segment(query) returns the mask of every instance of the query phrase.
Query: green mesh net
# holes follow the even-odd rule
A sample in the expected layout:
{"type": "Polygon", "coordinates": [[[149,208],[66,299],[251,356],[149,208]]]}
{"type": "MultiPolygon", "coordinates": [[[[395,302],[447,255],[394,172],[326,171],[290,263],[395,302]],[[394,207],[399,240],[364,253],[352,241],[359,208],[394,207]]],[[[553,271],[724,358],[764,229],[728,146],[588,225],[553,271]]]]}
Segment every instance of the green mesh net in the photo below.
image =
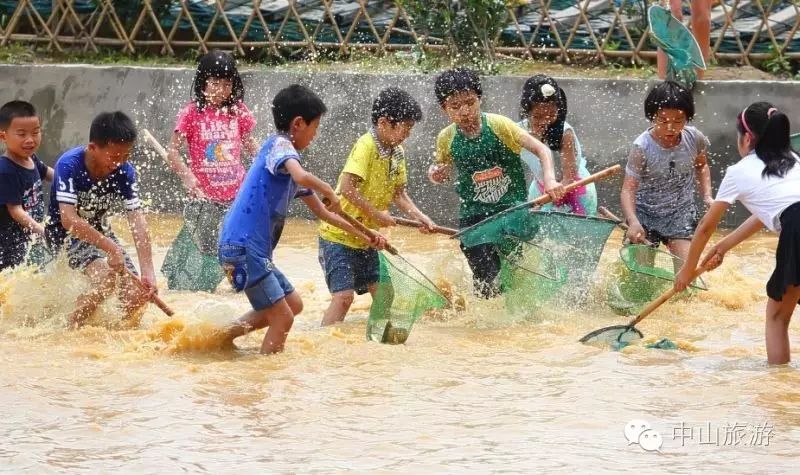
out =
{"type": "Polygon", "coordinates": [[[223,271],[219,264],[216,251],[220,224],[226,209],[221,205],[205,201],[196,201],[187,204],[184,214],[184,225],[173,242],[165,257],[161,270],[167,279],[169,289],[176,290],[213,292],[225,276],[223,271]]]}
{"type": "Polygon", "coordinates": [[[416,268],[399,256],[391,256],[379,253],[380,268],[379,279],[371,307],[366,329],[367,340],[391,344],[401,344],[405,342],[418,318],[430,310],[445,308],[449,303],[436,286],[431,282],[416,268]]]}
{"type": "Polygon", "coordinates": [[[667,79],[679,82],[689,87],[693,86],[697,78],[695,68],[705,69],[706,67],[700,48],[691,32],[665,8],[654,4],[648,11],[651,38],[665,53],[667,57],[667,79]]]}
{"type": "Polygon", "coordinates": [[[466,247],[489,243],[497,245],[503,257],[500,279],[507,306],[511,310],[536,309],[549,302],[558,301],[559,305],[576,306],[583,302],[604,246],[616,224],[611,220],[550,211],[532,211],[526,207],[501,213],[490,219],[462,231],[458,236],[466,247]],[[521,254],[515,251],[514,243],[524,243],[521,254]]]}
{"type": "MultiPolygon", "coordinates": [[[[669,253],[649,246],[638,244],[631,244],[620,249],[620,260],[616,263],[608,281],[606,289],[607,304],[616,313],[620,315],[636,315],[650,302],[656,299],[673,285],[675,275],[684,261],[669,253]]],[[[693,283],[690,289],[677,297],[685,297],[695,289],[706,290],[706,283],[699,277],[693,283]]]]}
{"type": "Polygon", "coordinates": [[[790,137],[792,148],[797,151],[800,151],[800,133],[796,133],[798,134],[794,134],[790,137]]]}

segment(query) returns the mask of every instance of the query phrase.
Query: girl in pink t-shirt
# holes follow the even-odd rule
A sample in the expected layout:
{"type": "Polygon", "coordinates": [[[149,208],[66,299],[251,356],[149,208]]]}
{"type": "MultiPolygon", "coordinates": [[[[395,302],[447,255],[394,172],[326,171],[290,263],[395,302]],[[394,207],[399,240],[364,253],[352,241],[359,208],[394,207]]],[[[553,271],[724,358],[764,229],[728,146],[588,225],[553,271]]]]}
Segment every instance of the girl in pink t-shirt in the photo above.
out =
{"type": "Polygon", "coordinates": [[[180,111],[170,144],[168,160],[171,167],[179,176],[190,196],[228,205],[232,202],[245,175],[242,153],[251,158],[257,150],[257,145],[251,135],[255,125],[255,118],[243,103],[244,88],[233,57],[221,51],[212,51],[200,58],[192,89],[192,101],[180,111]],[[179,155],[185,142],[188,149],[188,168],[179,155]]]}
{"type": "Polygon", "coordinates": [[[184,209],[184,227],[166,255],[162,269],[171,290],[213,291],[224,277],[216,259],[217,245],[222,218],[232,203],[245,176],[243,157],[251,157],[257,152],[257,145],[251,135],[255,125],[255,119],[243,102],[244,88],[233,57],[220,51],[212,51],[200,58],[192,89],[192,101],[179,112],[168,153],[168,164],[179,176],[191,199],[184,209]],[[180,156],[185,144],[188,154],[188,167],[180,156]],[[203,259],[196,259],[198,250],[203,259]]]}

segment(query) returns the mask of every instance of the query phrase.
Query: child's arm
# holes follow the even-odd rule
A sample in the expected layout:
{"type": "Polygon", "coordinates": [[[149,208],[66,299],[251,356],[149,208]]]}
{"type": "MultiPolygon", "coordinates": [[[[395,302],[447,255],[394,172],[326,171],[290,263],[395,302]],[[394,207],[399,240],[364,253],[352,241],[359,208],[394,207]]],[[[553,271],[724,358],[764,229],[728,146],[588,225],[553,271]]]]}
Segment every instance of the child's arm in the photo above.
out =
{"type": "Polygon", "coordinates": [[[435,156],[435,163],[430,166],[427,173],[429,179],[432,183],[441,184],[449,179],[453,168],[453,160],[450,151],[453,131],[448,128],[443,131],[437,136],[435,156]]]}
{"type": "Polygon", "coordinates": [[[71,235],[80,240],[85,241],[104,251],[107,255],[108,265],[117,272],[124,272],[125,266],[124,255],[121,248],[112,240],[98,231],[85,220],[79,216],[74,205],[61,202],[59,205],[59,210],[62,225],[71,235]]]}
{"type": "Polygon", "coordinates": [[[373,240],[368,236],[364,234],[350,224],[343,218],[337,214],[329,211],[318,197],[314,193],[301,197],[303,201],[313,213],[321,220],[339,228],[349,234],[355,236],[374,247],[381,249],[385,248],[386,241],[383,236],[376,232],[378,238],[373,240]]]}
{"type": "MultiPolygon", "coordinates": [[[[709,209],[699,223],[692,240],[687,258],[680,271],[676,276],[674,286],[676,290],[682,291],[690,284],[692,275],[696,268],[703,250],[715,231],[724,214],[730,205],[723,201],[714,201],[709,209]]],[[[763,228],[763,224],[756,216],[751,216],[734,231],[714,245],[707,253],[702,264],[711,263],[711,269],[718,267],[722,262],[725,254],[730,250],[763,228]]]]}
{"type": "Polygon", "coordinates": [[[259,149],[259,145],[256,139],[249,132],[242,137],[242,147],[246,157],[248,161],[252,161],[259,149]]]}
{"type": "Polygon", "coordinates": [[[52,182],[54,178],[55,173],[53,168],[48,166],[47,169],[44,179],[46,181],[52,182]]]}
{"type": "Polygon", "coordinates": [[[694,161],[695,173],[695,178],[703,200],[706,206],[709,207],[714,203],[712,192],[710,167],[709,167],[707,159],[707,153],[704,151],[698,154],[694,161]]]}
{"type": "Polygon", "coordinates": [[[182,160],[180,152],[185,142],[184,136],[175,131],[172,136],[168,151],[167,160],[170,167],[178,176],[189,194],[196,198],[202,199],[206,197],[199,186],[199,182],[195,176],[182,160]]]}
{"type": "Polygon", "coordinates": [[[134,210],[126,213],[127,218],[134,242],[142,274],[141,281],[149,290],[157,292],[155,272],[152,257],[152,249],[148,226],[144,215],[141,210],[134,210]]]}
{"type": "Polygon", "coordinates": [[[433,232],[435,224],[427,215],[420,211],[407,192],[405,185],[404,185],[397,188],[393,200],[394,204],[399,208],[407,215],[421,222],[424,226],[419,229],[423,232],[433,232]]]}
{"type": "Polygon", "coordinates": [[[562,182],[568,184],[578,180],[578,170],[575,146],[575,136],[573,130],[568,130],[563,133],[561,153],[562,182]]]}
{"type": "Polygon", "coordinates": [[[545,190],[549,196],[554,200],[558,200],[562,198],[564,194],[564,186],[555,179],[554,167],[550,150],[546,145],[526,132],[522,132],[519,136],[519,141],[520,145],[538,157],[542,166],[544,185],[545,190]]]}
{"type": "Polygon", "coordinates": [[[360,177],[351,173],[343,172],[341,182],[341,194],[351,203],[364,213],[370,219],[378,223],[381,227],[394,226],[396,223],[388,211],[381,211],[374,207],[359,191],[357,187],[362,180],[360,177]]]}
{"type": "Polygon", "coordinates": [[[320,194],[329,201],[327,209],[334,213],[340,213],[341,211],[339,200],[332,187],[312,174],[306,171],[296,159],[288,159],[283,164],[294,182],[301,186],[312,190],[320,194]]]}
{"type": "Polygon", "coordinates": [[[20,204],[6,204],[10,216],[22,227],[40,235],[44,235],[44,227],[29,215],[20,204]]]}
{"type": "Polygon", "coordinates": [[[635,204],[636,196],[639,185],[639,180],[631,175],[626,175],[624,179],[620,195],[621,206],[624,218],[628,225],[628,229],[626,232],[626,239],[632,243],[645,243],[645,231],[638,219],[636,212],[636,208],[635,204]]]}

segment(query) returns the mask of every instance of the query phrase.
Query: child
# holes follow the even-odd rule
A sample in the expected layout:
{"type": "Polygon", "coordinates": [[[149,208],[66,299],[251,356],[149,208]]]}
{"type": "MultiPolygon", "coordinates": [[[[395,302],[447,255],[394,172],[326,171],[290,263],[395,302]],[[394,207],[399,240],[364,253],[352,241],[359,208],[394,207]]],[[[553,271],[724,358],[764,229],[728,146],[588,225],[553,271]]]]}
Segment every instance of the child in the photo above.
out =
{"type": "Polygon", "coordinates": [[[304,150],[314,138],[322,115],[326,112],[326,107],[318,96],[303,86],[293,85],[280,91],[273,100],[272,110],[277,133],[265,141],[245,179],[242,187],[224,221],[220,237],[219,258],[235,289],[245,292],[253,308],[233,324],[228,331],[229,340],[261,328],[269,327],[261,347],[261,354],[281,352],[294,317],[302,311],[302,300],[291,284],[272,261],[272,253],[280,238],[291,199],[298,197],[321,219],[341,227],[346,231],[378,246],[385,244],[385,240],[377,239],[373,241],[353,228],[333,212],[341,212],[338,199],[332,187],[303,169],[298,151],[304,150]],[[327,211],[313,191],[323,195],[329,202],[327,211]]]}
{"type": "Polygon", "coordinates": [[[710,173],[707,161],[708,140],[696,127],[686,125],[694,117],[694,102],[691,92],[676,82],[665,81],[652,88],[646,98],[644,108],[646,117],[653,124],[636,139],[629,156],[620,198],[623,212],[629,227],[625,238],[633,243],[643,243],[647,241],[655,245],[666,244],[671,253],[684,260],[697,222],[695,200],[695,179],[697,183],[706,206],[712,203],[710,173]]]}
{"type": "MultiPolygon", "coordinates": [[[[534,137],[544,142],[554,153],[554,168],[559,169],[562,183],[568,184],[589,176],[581,145],[572,126],[566,122],[567,108],[567,101],[565,93],[551,77],[543,75],[537,75],[530,78],[525,82],[520,103],[525,119],[518,124],[534,137]]],[[[546,204],[541,209],[584,215],[595,216],[597,209],[597,194],[593,183],[566,194],[559,202],[546,204]]],[[[539,158],[527,150],[522,149],[521,156],[533,173],[534,179],[528,191],[528,199],[534,199],[544,193],[544,176],[539,158]]]]}
{"type": "Polygon", "coordinates": [[[53,181],[53,169],[44,164],[36,154],[41,142],[41,129],[40,122],[33,105],[23,101],[11,101],[0,107],[0,140],[5,141],[6,151],[0,158],[0,271],[23,263],[32,235],[44,236],[44,197],[42,189],[42,180],[53,181]]]}
{"type": "Polygon", "coordinates": [[[743,224],[712,247],[703,260],[711,269],[718,267],[728,251],[764,227],[780,234],[776,254],[776,267],[766,286],[769,298],[766,310],[766,350],[769,364],[784,364],[790,361],[788,327],[794,310],[800,299],[800,174],[799,155],[790,145],[790,122],[786,115],[767,102],[757,102],[747,107],[737,118],[738,150],[742,160],[727,169],[715,200],[701,221],[691,244],[686,261],[675,280],[675,288],[680,291],[686,288],[691,281],[703,251],[728,207],[736,201],[740,202],[753,214],[743,224]]]}
{"type": "MultiPolygon", "coordinates": [[[[482,87],[478,76],[469,69],[457,69],[443,72],[436,80],[435,93],[440,105],[452,124],[440,132],[437,139],[435,163],[429,168],[428,176],[433,183],[444,183],[456,169],[456,191],[460,198],[459,227],[468,227],[525,200],[527,187],[520,152],[524,147],[541,159],[545,190],[555,201],[563,197],[563,187],[555,179],[550,151],[547,147],[506,117],[481,112],[482,87]]],[[[467,248],[460,246],[473,272],[473,281],[477,296],[490,298],[498,294],[499,288],[496,279],[500,271],[500,257],[491,243],[467,248]]]]}
{"type": "Polygon", "coordinates": [[[70,324],[77,327],[83,325],[101,303],[114,292],[119,275],[123,280],[119,295],[127,319],[136,314],[157,291],[148,226],[140,207],[136,172],[128,160],[137,135],[136,127],[128,116],[118,111],[99,114],[91,123],[88,145],[74,148],[64,153],[56,163],[45,234],[49,245],[55,251],[65,249],[70,267],[80,270],[90,279],[91,290],[79,297],[75,311],[69,317],[70,324]],[[123,205],[137,251],[141,272],[141,282],[135,282],[129,271],[135,275],[136,269],[112,231],[105,215],[116,202],[123,205]]]}
{"type": "MultiPolygon", "coordinates": [[[[186,206],[183,217],[201,254],[215,258],[221,220],[235,197],[245,175],[242,157],[252,157],[258,147],[251,135],[255,125],[255,119],[243,102],[245,90],[233,57],[226,53],[218,51],[212,51],[200,58],[192,88],[192,101],[180,111],[169,148],[168,161],[171,167],[178,175],[192,200],[186,206]],[[179,155],[185,143],[188,153],[188,168],[179,155]]],[[[221,277],[207,279],[199,275],[194,283],[183,282],[180,278],[169,278],[170,288],[184,290],[202,290],[213,291],[221,277]]],[[[169,277],[177,270],[167,266],[162,271],[169,277]]],[[[165,258],[165,263],[173,260],[165,258]]]]}
{"type": "MultiPolygon", "coordinates": [[[[420,104],[406,92],[397,88],[388,88],[381,92],[372,104],[372,128],[359,139],[351,151],[338,182],[336,190],[342,197],[341,202],[342,210],[372,229],[396,225],[388,211],[389,204],[393,203],[410,216],[423,223],[422,232],[431,230],[434,225],[430,218],[420,211],[406,192],[407,172],[404,151],[400,144],[409,136],[415,123],[422,119],[420,104]]],[[[362,294],[368,291],[373,295],[379,275],[378,252],[367,243],[328,223],[320,225],[320,239],[319,258],[332,299],[322,319],[323,326],[343,321],[353,301],[354,293],[362,294]]]]}

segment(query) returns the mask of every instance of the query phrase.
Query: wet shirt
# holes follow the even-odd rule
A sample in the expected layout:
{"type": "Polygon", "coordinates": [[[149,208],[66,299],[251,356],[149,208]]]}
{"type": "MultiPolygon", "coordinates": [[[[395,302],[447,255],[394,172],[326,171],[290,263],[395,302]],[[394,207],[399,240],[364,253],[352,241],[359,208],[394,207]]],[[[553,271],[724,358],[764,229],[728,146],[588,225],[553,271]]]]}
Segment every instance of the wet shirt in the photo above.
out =
{"type": "Polygon", "coordinates": [[[48,168],[35,154],[32,158],[34,167],[30,169],[21,166],[6,156],[0,156],[0,252],[7,250],[15,252],[24,248],[30,238],[30,231],[23,227],[11,217],[7,205],[18,205],[37,222],[43,222],[45,212],[42,179],[46,177],[48,168]]]}
{"type": "Polygon", "coordinates": [[[106,218],[113,206],[121,204],[124,210],[131,211],[139,209],[141,205],[138,195],[138,188],[136,171],[130,163],[126,162],[106,177],[98,180],[92,178],[86,166],[85,147],[81,146],[67,151],[58,160],[54,168],[55,172],[51,190],[48,214],[49,219],[46,229],[48,240],[57,244],[62,243],[69,233],[62,225],[59,207],[61,203],[75,206],[77,214],[99,232],[106,234],[111,230],[106,218]]]}
{"type": "Polygon", "coordinates": [[[709,140],[693,126],[686,126],[682,132],[680,142],[674,147],[664,148],[652,137],[652,127],[640,135],[635,141],[627,162],[626,174],[638,180],[639,184],[636,196],[636,212],[638,218],[645,228],[657,227],[662,234],[668,235],[672,230],[663,228],[671,223],[681,224],[686,220],[678,219],[677,215],[696,215],[695,196],[695,159],[708,150],[709,140]]]}
{"type": "Polygon", "coordinates": [[[436,145],[436,164],[453,165],[456,172],[456,191],[460,198],[459,218],[463,220],[478,216],[487,216],[504,210],[513,205],[524,201],[526,197],[526,181],[520,153],[521,149],[520,138],[526,132],[511,120],[501,115],[481,113],[481,134],[473,138],[468,137],[459,130],[456,124],[452,124],[440,132],[436,145]]]}
{"type": "Polygon", "coordinates": [[[193,101],[183,108],[179,114],[174,131],[186,137],[189,155],[189,167],[197,179],[204,194],[214,201],[228,203],[234,199],[245,174],[241,153],[243,137],[251,133],[255,126],[255,118],[242,102],[230,108],[218,109],[210,106],[200,110],[193,101]]]}
{"type": "Polygon", "coordinates": [[[302,161],[287,135],[277,134],[269,137],[262,146],[242,185],[239,193],[225,218],[220,238],[220,245],[233,245],[245,247],[260,256],[271,259],[273,250],[277,244],[281,235],[290,203],[293,198],[311,195],[312,191],[300,187],[292,178],[286,168],[287,161],[291,160],[302,161]]]}
{"type": "MultiPolygon", "coordinates": [[[[407,174],[404,150],[399,146],[392,149],[386,149],[380,146],[373,130],[359,138],[352,150],[346,162],[336,188],[338,194],[341,190],[341,185],[344,173],[349,173],[362,179],[356,187],[360,194],[374,207],[380,211],[387,211],[397,191],[407,183],[407,174]]],[[[369,247],[363,241],[328,223],[321,223],[320,228],[320,235],[323,239],[345,245],[349,247],[363,249],[369,247]]],[[[341,206],[343,211],[364,224],[371,229],[378,229],[379,225],[370,219],[357,207],[345,198],[341,197],[341,206]]]]}

